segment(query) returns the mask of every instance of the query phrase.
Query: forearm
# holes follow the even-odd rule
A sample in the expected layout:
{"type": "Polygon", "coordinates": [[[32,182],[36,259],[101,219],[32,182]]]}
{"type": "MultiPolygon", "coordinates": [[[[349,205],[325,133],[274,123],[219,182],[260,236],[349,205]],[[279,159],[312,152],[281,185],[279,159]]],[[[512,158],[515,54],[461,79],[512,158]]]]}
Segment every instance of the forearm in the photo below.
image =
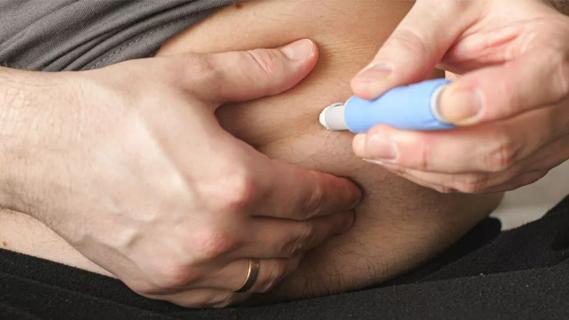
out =
{"type": "Polygon", "coordinates": [[[5,68],[0,68],[0,166],[2,169],[0,172],[0,207],[14,209],[20,206],[17,202],[16,190],[18,185],[16,176],[24,173],[21,167],[19,168],[20,160],[18,154],[23,156],[21,148],[21,142],[28,133],[30,127],[30,123],[27,123],[24,115],[26,106],[29,105],[29,94],[25,84],[25,80],[20,72],[5,68]]]}
{"type": "Polygon", "coordinates": [[[52,81],[52,77],[42,73],[22,71],[0,67],[0,168],[0,207],[16,210],[29,213],[31,200],[36,196],[34,191],[27,187],[38,162],[39,147],[47,142],[49,129],[57,125],[50,106],[58,103],[54,99],[59,96],[53,89],[58,86],[52,81]]]}

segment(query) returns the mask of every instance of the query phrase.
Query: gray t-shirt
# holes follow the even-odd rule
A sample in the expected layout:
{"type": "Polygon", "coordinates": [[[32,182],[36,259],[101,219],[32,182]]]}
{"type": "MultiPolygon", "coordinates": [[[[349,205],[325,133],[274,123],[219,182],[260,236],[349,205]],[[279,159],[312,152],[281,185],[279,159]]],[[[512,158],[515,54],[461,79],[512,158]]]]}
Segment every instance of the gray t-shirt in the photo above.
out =
{"type": "Polygon", "coordinates": [[[0,0],[0,64],[11,68],[52,71],[93,69],[130,59],[152,56],[164,41],[212,13],[216,9],[236,2],[236,0],[0,0]]]}

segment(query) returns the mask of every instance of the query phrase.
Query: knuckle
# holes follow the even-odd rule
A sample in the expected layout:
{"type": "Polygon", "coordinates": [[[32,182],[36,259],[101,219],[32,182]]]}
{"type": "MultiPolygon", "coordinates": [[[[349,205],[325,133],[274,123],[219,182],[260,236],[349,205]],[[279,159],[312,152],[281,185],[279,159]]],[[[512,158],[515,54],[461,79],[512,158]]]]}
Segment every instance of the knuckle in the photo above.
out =
{"type": "Polygon", "coordinates": [[[483,191],[486,187],[489,179],[489,175],[485,174],[470,174],[461,178],[461,179],[454,188],[455,189],[462,193],[478,193],[483,191]]]}
{"type": "Polygon", "coordinates": [[[182,287],[195,280],[195,275],[191,267],[177,262],[163,262],[160,266],[152,280],[153,284],[142,289],[144,294],[156,294],[173,289],[182,287]]]}
{"type": "Polygon", "coordinates": [[[468,194],[477,193],[481,191],[481,187],[479,184],[471,183],[460,183],[454,188],[457,190],[461,193],[466,193],[468,194]]]}
{"type": "Polygon", "coordinates": [[[246,52],[248,56],[260,69],[266,76],[273,76],[280,73],[284,69],[283,58],[282,53],[276,50],[260,49],[254,49],[246,52]]]}
{"type": "Polygon", "coordinates": [[[454,187],[458,184],[451,180],[449,181],[439,181],[430,183],[426,185],[425,186],[438,192],[442,194],[449,194],[457,192],[456,188],[454,187]]]}
{"type": "Polygon", "coordinates": [[[215,65],[207,56],[203,55],[192,55],[190,60],[185,57],[183,61],[175,66],[176,69],[174,74],[177,74],[184,79],[187,79],[189,74],[191,79],[198,82],[204,82],[213,83],[216,81],[208,81],[214,79],[218,76],[219,72],[218,68],[215,65]],[[185,66],[184,72],[180,72],[180,66],[185,66]]]}
{"type": "Polygon", "coordinates": [[[195,237],[192,246],[197,253],[197,260],[201,262],[213,260],[232,251],[237,246],[237,242],[234,235],[227,231],[216,228],[211,228],[211,229],[199,232],[195,237]]]}
{"type": "Polygon", "coordinates": [[[165,288],[178,288],[183,286],[191,282],[192,278],[189,268],[184,268],[181,264],[169,270],[165,270],[162,275],[162,279],[158,281],[160,281],[160,287],[165,288]]]}
{"type": "Polygon", "coordinates": [[[278,261],[273,263],[272,263],[271,267],[266,278],[260,286],[258,290],[260,293],[264,293],[268,292],[274,288],[277,284],[281,282],[284,276],[286,270],[285,261],[278,261]]]}
{"type": "Polygon", "coordinates": [[[173,67],[172,74],[174,78],[176,87],[183,83],[184,89],[189,93],[199,98],[207,99],[210,98],[211,93],[220,92],[222,89],[223,82],[219,80],[222,74],[222,70],[220,70],[210,58],[205,55],[197,54],[190,54],[189,58],[185,55],[177,60],[173,67]]]}
{"type": "Polygon", "coordinates": [[[310,243],[314,240],[315,234],[315,229],[310,223],[305,223],[301,228],[300,232],[289,241],[284,243],[281,249],[282,254],[287,257],[291,257],[304,250],[309,247],[310,243]]]}
{"type": "Polygon", "coordinates": [[[224,209],[231,212],[240,212],[244,210],[254,201],[257,190],[256,182],[248,172],[242,171],[243,172],[234,173],[223,177],[224,185],[223,192],[219,194],[219,200],[224,209]]]}
{"type": "Polygon", "coordinates": [[[208,304],[213,308],[220,309],[228,307],[235,303],[235,295],[233,294],[227,294],[222,296],[221,296],[213,301],[212,301],[208,304]]]}
{"type": "Polygon", "coordinates": [[[507,169],[513,165],[515,161],[518,151],[514,143],[511,138],[507,135],[503,135],[502,134],[503,138],[497,140],[494,147],[490,151],[487,156],[486,165],[487,170],[494,173],[503,171],[507,169]]]}

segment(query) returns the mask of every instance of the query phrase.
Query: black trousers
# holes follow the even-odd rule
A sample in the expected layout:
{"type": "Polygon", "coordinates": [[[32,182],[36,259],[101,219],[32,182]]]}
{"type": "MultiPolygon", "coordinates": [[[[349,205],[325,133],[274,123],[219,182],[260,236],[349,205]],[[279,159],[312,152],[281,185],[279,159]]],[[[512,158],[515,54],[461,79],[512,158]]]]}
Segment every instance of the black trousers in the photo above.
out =
{"type": "Polygon", "coordinates": [[[188,310],[166,303],[153,301],[137,296],[116,280],[55,263],[8,251],[0,251],[0,319],[272,319],[517,319],[569,319],[569,196],[540,220],[514,230],[500,233],[500,223],[494,219],[485,220],[445,253],[413,271],[389,282],[354,292],[266,306],[232,308],[220,310],[188,310]]]}

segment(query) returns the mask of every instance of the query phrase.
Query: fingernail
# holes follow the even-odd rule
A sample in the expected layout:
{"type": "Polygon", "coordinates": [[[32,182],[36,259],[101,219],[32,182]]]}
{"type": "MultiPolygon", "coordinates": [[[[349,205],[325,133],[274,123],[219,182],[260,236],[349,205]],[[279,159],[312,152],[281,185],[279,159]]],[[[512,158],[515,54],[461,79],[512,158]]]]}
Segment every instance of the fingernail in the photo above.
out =
{"type": "Polygon", "coordinates": [[[391,64],[383,62],[379,62],[370,65],[365,68],[354,78],[354,82],[357,83],[358,89],[367,91],[367,94],[374,97],[382,92],[387,86],[389,82],[389,77],[393,72],[393,68],[391,64]]]}
{"type": "Polygon", "coordinates": [[[366,136],[365,134],[358,134],[354,137],[353,142],[353,150],[356,155],[363,157],[365,156],[365,152],[366,136]]]}
{"type": "Polygon", "coordinates": [[[483,107],[483,94],[480,90],[474,89],[467,89],[455,88],[452,85],[442,92],[438,105],[438,112],[445,122],[461,125],[474,124],[479,120],[483,107]]]}
{"type": "Polygon", "coordinates": [[[366,149],[366,158],[370,160],[377,160],[387,162],[395,162],[398,157],[398,152],[397,147],[394,142],[390,141],[386,137],[379,135],[375,135],[368,138],[366,149]]]}
{"type": "Polygon", "coordinates": [[[315,45],[311,40],[307,39],[303,39],[292,43],[286,46],[281,48],[281,52],[289,59],[295,61],[304,60],[308,58],[314,54],[314,49],[315,45]]]}

